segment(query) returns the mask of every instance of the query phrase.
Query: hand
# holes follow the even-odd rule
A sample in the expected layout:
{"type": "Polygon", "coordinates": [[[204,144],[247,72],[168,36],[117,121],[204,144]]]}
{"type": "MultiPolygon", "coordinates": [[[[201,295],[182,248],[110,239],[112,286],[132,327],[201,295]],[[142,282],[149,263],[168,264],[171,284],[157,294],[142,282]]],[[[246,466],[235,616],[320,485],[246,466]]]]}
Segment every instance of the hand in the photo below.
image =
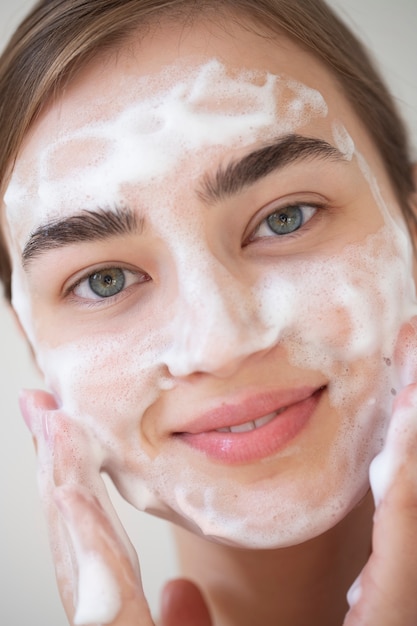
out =
{"type": "Polygon", "coordinates": [[[346,617],[344,626],[416,626],[417,622],[417,423],[417,383],[408,386],[400,393],[396,402],[384,449],[371,464],[371,482],[376,503],[376,510],[374,522],[372,554],[350,594],[351,608],[346,617]]]}
{"type": "MultiPolygon", "coordinates": [[[[110,624],[114,626],[155,626],[143,592],[137,556],[112,506],[100,472],[100,462],[92,438],[81,425],[68,418],[57,406],[53,397],[44,391],[22,393],[21,407],[25,420],[33,435],[38,457],[38,482],[47,520],[58,585],[65,610],[71,625],[110,624]]],[[[193,582],[178,580],[167,584],[162,595],[161,626],[211,626],[212,622],[201,594],[193,582]]]]}

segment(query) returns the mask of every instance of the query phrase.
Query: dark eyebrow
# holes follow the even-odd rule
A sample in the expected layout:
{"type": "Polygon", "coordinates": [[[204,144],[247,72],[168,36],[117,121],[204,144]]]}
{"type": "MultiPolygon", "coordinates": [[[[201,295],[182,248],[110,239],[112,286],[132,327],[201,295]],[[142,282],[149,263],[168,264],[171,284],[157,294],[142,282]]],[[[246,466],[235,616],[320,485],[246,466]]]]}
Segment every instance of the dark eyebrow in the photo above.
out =
{"type": "MultiPolygon", "coordinates": [[[[201,187],[197,192],[204,202],[210,204],[237,193],[275,171],[295,162],[317,158],[332,161],[346,161],[344,155],[336,148],[324,140],[293,134],[289,134],[272,143],[250,153],[239,160],[230,163],[225,167],[220,167],[213,176],[205,175],[201,187]]],[[[143,219],[137,217],[135,213],[127,207],[115,208],[100,208],[96,210],[84,210],[79,213],[63,219],[54,219],[36,229],[31,235],[23,250],[22,257],[24,266],[44,252],[80,242],[105,240],[111,237],[137,233],[143,229],[143,219]]]]}
{"type": "Polygon", "coordinates": [[[240,160],[231,162],[227,166],[219,168],[214,175],[206,175],[198,192],[199,197],[209,205],[239,192],[275,171],[293,163],[309,159],[319,159],[338,162],[342,161],[346,162],[345,155],[325,140],[294,134],[289,134],[270,144],[256,150],[246,155],[240,160]]]}
{"type": "Polygon", "coordinates": [[[143,220],[137,217],[133,210],[127,208],[102,208],[95,210],[84,210],[77,214],[61,219],[54,219],[36,229],[31,235],[23,250],[22,256],[24,266],[44,252],[79,242],[104,240],[113,237],[140,232],[143,227],[143,220]]]}

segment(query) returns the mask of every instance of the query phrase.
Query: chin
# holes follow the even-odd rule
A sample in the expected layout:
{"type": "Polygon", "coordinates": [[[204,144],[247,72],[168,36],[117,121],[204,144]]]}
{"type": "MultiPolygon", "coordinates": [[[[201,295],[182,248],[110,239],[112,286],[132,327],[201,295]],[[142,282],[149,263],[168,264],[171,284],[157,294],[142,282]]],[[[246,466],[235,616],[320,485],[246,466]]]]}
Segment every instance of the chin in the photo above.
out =
{"type": "MultiPolygon", "coordinates": [[[[339,524],[356,507],[366,494],[366,488],[363,494],[359,495],[354,501],[344,504],[336,497],[333,502],[324,502],[322,508],[311,510],[303,506],[287,506],[283,513],[277,508],[269,518],[262,518],[258,515],[237,520],[233,517],[226,521],[223,528],[218,528],[215,535],[206,524],[198,529],[198,534],[210,541],[236,548],[255,550],[272,550],[286,548],[304,543],[324,534],[339,524]]],[[[195,528],[182,524],[182,525],[195,533],[195,528]]]]}
{"type": "Polygon", "coordinates": [[[116,484],[123,497],[136,508],[175,524],[209,541],[237,548],[257,550],[271,550],[298,545],[325,533],[338,524],[359,504],[369,490],[368,474],[364,467],[363,475],[349,481],[345,478],[338,481],[336,475],[330,478],[317,477],[315,490],[311,482],[307,489],[302,484],[297,490],[290,482],[285,485],[275,479],[266,483],[249,486],[236,485],[228,480],[214,486],[194,481],[179,485],[168,485],[169,481],[163,481],[151,491],[138,481],[122,479],[116,484]]]}

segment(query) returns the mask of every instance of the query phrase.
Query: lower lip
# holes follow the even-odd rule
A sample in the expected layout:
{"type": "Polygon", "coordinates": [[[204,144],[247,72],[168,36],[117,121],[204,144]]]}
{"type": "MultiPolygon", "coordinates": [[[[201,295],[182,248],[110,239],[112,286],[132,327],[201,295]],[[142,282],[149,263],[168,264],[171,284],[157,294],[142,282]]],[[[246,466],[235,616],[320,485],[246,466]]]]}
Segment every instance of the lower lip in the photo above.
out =
{"type": "Polygon", "coordinates": [[[297,437],[307,424],[315,411],[322,395],[323,389],[320,389],[309,397],[288,407],[285,411],[278,415],[269,423],[256,429],[241,433],[225,433],[214,431],[195,433],[182,433],[176,436],[193,448],[220,462],[227,464],[242,464],[260,460],[275,454],[297,437]]]}

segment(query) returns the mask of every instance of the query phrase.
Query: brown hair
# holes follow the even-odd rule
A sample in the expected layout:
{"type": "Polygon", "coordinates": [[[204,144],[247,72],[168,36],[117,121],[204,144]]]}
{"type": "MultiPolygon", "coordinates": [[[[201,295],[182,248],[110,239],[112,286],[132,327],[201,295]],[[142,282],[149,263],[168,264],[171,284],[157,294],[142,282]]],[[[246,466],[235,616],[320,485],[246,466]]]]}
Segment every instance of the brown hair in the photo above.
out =
{"type": "MultiPolygon", "coordinates": [[[[166,18],[183,21],[211,10],[218,17],[220,9],[239,19],[239,15],[244,15],[263,28],[264,33],[285,34],[319,58],[335,76],[356,113],[365,126],[379,151],[406,218],[409,222],[414,218],[408,200],[413,190],[412,170],[406,131],[390,95],[360,42],[322,0],[40,0],[12,37],[0,60],[0,189],[2,193],[24,137],[44,106],[76,72],[101,50],[117,46],[139,27],[143,28],[155,21],[166,18]]],[[[0,231],[0,278],[3,282],[6,296],[11,299],[11,266],[3,235],[0,231]]]]}

